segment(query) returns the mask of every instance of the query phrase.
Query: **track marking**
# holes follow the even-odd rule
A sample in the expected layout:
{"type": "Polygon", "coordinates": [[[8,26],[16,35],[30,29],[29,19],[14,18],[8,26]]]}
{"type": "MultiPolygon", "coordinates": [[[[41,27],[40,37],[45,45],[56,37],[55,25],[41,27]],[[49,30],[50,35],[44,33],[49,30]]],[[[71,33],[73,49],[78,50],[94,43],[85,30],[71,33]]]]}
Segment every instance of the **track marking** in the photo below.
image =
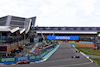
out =
{"type": "MultiPolygon", "coordinates": [[[[92,64],[94,62],[88,57],[90,56],[88,56],[84,53],[80,51],[80,55],[81,54],[87,58],[92,64]]],[[[74,48],[74,49],[78,50],[78,49],[73,46],[74,48]]]]}
{"type": "Polygon", "coordinates": [[[63,65],[51,66],[46,66],[49,67],[60,67],[71,66],[76,66],[83,65],[92,64],[92,62],[90,62],[86,63],[76,64],[67,65],[63,65]]]}

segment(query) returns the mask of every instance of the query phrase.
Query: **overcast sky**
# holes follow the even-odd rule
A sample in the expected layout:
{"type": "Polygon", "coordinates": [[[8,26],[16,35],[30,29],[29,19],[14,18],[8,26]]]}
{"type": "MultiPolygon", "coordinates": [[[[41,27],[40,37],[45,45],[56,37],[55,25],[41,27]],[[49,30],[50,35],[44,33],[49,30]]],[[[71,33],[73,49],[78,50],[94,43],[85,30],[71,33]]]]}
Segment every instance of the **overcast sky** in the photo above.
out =
{"type": "Polygon", "coordinates": [[[67,26],[65,27],[70,26],[89,26],[93,27],[100,26],[100,0],[0,0],[0,17],[8,15],[11,15],[23,17],[27,18],[36,16],[37,17],[36,22],[36,24],[34,25],[43,26],[67,26]]]}

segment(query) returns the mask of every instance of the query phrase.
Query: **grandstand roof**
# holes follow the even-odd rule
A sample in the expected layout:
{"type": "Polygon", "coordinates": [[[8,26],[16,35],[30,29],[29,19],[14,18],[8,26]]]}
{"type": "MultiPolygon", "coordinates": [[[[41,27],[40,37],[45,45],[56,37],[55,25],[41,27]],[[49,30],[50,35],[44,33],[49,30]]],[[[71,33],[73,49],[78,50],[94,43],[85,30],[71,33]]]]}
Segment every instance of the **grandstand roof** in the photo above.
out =
{"type": "Polygon", "coordinates": [[[11,29],[12,34],[15,30],[19,30],[20,32],[20,34],[24,32],[25,30],[25,33],[28,33],[30,29],[31,25],[34,26],[36,18],[37,17],[27,18],[20,17],[14,16],[9,15],[7,16],[1,17],[0,20],[0,26],[3,26],[4,30],[1,29],[3,28],[0,28],[2,32],[3,31],[10,31],[11,29]],[[7,28],[7,26],[8,26],[8,27],[7,28]],[[11,28],[8,28],[9,27],[11,28]],[[13,28],[14,28],[14,29],[13,30],[13,28]],[[9,30],[9,29],[10,29],[10,30],[9,30]]]}
{"type": "Polygon", "coordinates": [[[20,34],[22,34],[25,30],[25,28],[19,28],[20,34]]]}
{"type": "Polygon", "coordinates": [[[6,32],[10,32],[13,33],[17,31],[18,29],[19,31],[19,27],[15,27],[7,26],[0,26],[0,31],[6,32]]]}

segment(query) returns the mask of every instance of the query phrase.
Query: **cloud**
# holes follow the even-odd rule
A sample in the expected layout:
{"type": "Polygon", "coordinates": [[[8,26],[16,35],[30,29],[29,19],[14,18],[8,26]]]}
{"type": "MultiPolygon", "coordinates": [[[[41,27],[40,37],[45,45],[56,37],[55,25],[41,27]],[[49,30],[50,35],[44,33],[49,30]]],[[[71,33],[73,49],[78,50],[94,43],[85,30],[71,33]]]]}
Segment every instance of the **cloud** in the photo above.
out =
{"type": "Polygon", "coordinates": [[[99,9],[100,3],[99,5],[100,1],[98,0],[0,0],[0,15],[1,17],[7,15],[12,15],[24,17],[28,17],[37,16],[36,25],[43,26],[96,26],[100,25],[99,23],[100,21],[100,7],[99,9]],[[91,25],[90,23],[91,21],[91,25]]]}
{"type": "Polygon", "coordinates": [[[8,0],[10,1],[6,0],[0,0],[0,14],[1,16],[6,15],[14,15],[21,16],[25,17],[23,16],[28,17],[31,15],[28,15],[33,13],[33,17],[35,13],[39,11],[35,11],[41,6],[43,0],[39,1],[40,0],[18,0],[20,1],[16,0],[8,0]],[[32,13],[29,12],[33,11],[32,12],[32,13]]]}
{"type": "Polygon", "coordinates": [[[97,0],[77,0],[80,2],[77,2],[77,7],[78,5],[79,9],[82,9],[87,15],[91,14],[94,10],[94,5],[96,1],[97,0]]]}

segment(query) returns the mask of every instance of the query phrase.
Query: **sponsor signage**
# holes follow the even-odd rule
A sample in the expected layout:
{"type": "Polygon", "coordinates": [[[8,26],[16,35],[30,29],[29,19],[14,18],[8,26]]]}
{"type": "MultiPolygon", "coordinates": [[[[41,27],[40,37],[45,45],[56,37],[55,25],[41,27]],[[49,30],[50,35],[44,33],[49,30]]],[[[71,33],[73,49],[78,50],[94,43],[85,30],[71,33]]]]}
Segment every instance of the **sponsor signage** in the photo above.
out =
{"type": "Polygon", "coordinates": [[[29,56],[24,56],[22,57],[16,57],[16,61],[19,62],[17,61],[27,60],[25,61],[29,60],[29,56]]]}
{"type": "Polygon", "coordinates": [[[2,36],[2,39],[5,39],[5,36],[2,36]]]}
{"type": "Polygon", "coordinates": [[[48,36],[47,39],[50,40],[79,40],[79,37],[77,36],[48,36]]]}
{"type": "Polygon", "coordinates": [[[29,56],[29,60],[35,60],[35,56],[29,56]]]}
{"type": "Polygon", "coordinates": [[[0,62],[11,62],[16,61],[16,58],[0,58],[0,62]]]}
{"type": "Polygon", "coordinates": [[[40,55],[36,55],[36,59],[41,59],[41,56],[40,55]]]}

